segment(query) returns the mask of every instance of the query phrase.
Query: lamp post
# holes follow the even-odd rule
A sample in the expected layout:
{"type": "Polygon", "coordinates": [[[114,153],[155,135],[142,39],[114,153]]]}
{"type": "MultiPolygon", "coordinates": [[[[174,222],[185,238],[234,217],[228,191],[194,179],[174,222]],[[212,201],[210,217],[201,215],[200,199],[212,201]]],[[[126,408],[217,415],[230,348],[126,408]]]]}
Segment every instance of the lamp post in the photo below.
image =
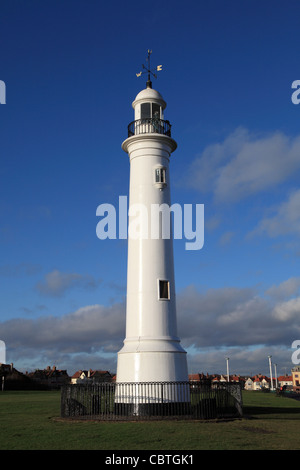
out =
{"type": "Polygon", "coordinates": [[[277,390],[278,387],[277,372],[277,364],[274,363],[275,380],[275,386],[277,390]]]}
{"type": "Polygon", "coordinates": [[[270,355],[268,356],[269,360],[270,375],[271,385],[271,389],[273,392],[273,384],[272,369],[272,362],[271,360],[272,356],[270,355]]]}
{"type": "Polygon", "coordinates": [[[227,367],[227,381],[229,382],[230,381],[229,378],[229,357],[224,358],[226,359],[227,367]]]}

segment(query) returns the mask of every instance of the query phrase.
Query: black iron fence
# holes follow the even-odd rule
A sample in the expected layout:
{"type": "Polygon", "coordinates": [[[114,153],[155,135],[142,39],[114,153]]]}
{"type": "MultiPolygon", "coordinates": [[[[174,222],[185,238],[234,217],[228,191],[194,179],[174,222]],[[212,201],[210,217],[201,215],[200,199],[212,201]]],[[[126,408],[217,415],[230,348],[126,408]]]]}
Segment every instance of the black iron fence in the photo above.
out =
{"type": "Polygon", "coordinates": [[[169,121],[162,120],[157,118],[144,118],[146,119],[141,119],[131,122],[128,126],[128,137],[135,135],[149,133],[157,133],[165,135],[171,137],[171,125],[169,121]]]}
{"type": "Polygon", "coordinates": [[[61,417],[66,418],[111,420],[142,419],[212,419],[232,417],[238,417],[242,415],[242,407],[241,388],[239,384],[227,383],[219,383],[212,386],[194,382],[148,382],[146,383],[111,383],[64,385],[61,391],[61,417]]]}

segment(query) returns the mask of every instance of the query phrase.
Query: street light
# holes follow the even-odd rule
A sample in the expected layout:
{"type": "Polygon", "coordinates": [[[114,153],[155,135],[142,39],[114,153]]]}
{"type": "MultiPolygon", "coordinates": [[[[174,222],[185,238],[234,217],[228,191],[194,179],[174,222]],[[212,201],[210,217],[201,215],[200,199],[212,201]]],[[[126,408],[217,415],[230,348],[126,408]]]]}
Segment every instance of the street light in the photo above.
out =
{"type": "Polygon", "coordinates": [[[277,364],[274,363],[275,380],[275,387],[277,390],[278,386],[277,373],[277,364]]]}
{"type": "Polygon", "coordinates": [[[270,356],[272,355],[268,356],[269,360],[270,376],[271,384],[271,389],[273,392],[273,384],[272,369],[272,364],[271,360],[272,356],[270,356]]]}
{"type": "Polygon", "coordinates": [[[229,357],[224,358],[226,359],[227,365],[227,380],[229,383],[229,357]]]}

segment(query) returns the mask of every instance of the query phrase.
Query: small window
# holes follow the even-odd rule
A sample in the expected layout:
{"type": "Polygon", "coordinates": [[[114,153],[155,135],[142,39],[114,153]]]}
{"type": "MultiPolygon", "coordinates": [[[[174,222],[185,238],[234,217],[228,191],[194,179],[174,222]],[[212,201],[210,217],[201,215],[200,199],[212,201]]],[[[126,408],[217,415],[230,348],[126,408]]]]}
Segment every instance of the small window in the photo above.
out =
{"type": "Polygon", "coordinates": [[[169,281],[165,280],[159,280],[159,298],[160,300],[164,299],[165,300],[169,300],[170,298],[170,292],[169,285],[169,281]]]}
{"type": "Polygon", "coordinates": [[[152,105],[152,117],[155,118],[160,119],[160,106],[158,104],[154,103],[152,105]]]}
{"type": "Polygon", "coordinates": [[[153,103],[147,102],[149,103],[142,103],[141,106],[141,119],[147,119],[154,118],[158,120],[161,119],[161,108],[157,103],[153,103]]]}
{"type": "Polygon", "coordinates": [[[166,169],[162,167],[160,167],[155,169],[155,182],[158,183],[166,183],[166,169]]]}
{"type": "Polygon", "coordinates": [[[151,117],[151,114],[150,103],[144,103],[142,104],[141,105],[141,119],[147,119],[151,117]]]}

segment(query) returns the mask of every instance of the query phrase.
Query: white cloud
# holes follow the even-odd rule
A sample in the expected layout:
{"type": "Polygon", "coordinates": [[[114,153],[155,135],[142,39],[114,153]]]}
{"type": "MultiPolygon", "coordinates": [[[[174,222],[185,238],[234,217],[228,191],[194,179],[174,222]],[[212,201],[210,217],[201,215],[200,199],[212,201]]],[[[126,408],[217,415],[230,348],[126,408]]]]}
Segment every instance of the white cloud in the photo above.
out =
{"type": "Polygon", "coordinates": [[[273,216],[262,219],[256,228],[252,233],[252,235],[255,234],[266,233],[268,236],[273,237],[289,234],[295,234],[300,235],[300,190],[296,190],[289,195],[287,201],[282,202],[276,210],[273,216]]]}
{"type": "MultiPolygon", "coordinates": [[[[293,322],[294,320],[298,322],[298,320],[300,316],[300,297],[292,299],[291,299],[285,302],[283,302],[278,305],[276,305],[273,311],[273,315],[275,319],[279,320],[279,322],[293,322]]],[[[295,324],[295,334],[297,331],[299,335],[299,333],[300,329],[298,325],[296,326],[295,324]]]]}
{"type": "Polygon", "coordinates": [[[282,300],[288,297],[299,294],[300,286],[300,277],[294,277],[284,281],[277,286],[271,286],[266,292],[266,294],[278,300],[282,300]]]}
{"type": "Polygon", "coordinates": [[[116,351],[116,348],[121,345],[125,331],[125,308],[123,304],[119,303],[108,307],[100,305],[95,305],[83,307],[74,312],[61,316],[42,316],[35,319],[30,319],[18,318],[1,322],[0,325],[1,336],[7,344],[9,348],[31,351],[55,351],[59,354],[70,353],[88,352],[94,349],[102,350],[107,352],[112,351],[116,351]]]}
{"type": "Polygon", "coordinates": [[[51,272],[46,274],[44,280],[36,284],[36,289],[42,294],[57,297],[61,296],[68,290],[74,287],[91,288],[95,288],[100,281],[96,281],[90,276],[86,275],[82,275],[78,273],[63,273],[58,270],[54,270],[51,272]]]}
{"type": "Polygon", "coordinates": [[[291,138],[280,132],[267,135],[256,135],[243,128],[238,128],[221,143],[213,144],[206,147],[200,156],[195,159],[190,168],[187,177],[189,186],[202,192],[212,191],[216,202],[234,202],[253,194],[265,191],[284,181],[300,169],[300,137],[291,138]]]}
{"type": "MultiPolygon", "coordinates": [[[[254,364],[255,357],[254,350],[262,347],[269,351],[282,348],[288,351],[294,340],[300,337],[299,317],[300,311],[300,296],[291,299],[286,297],[284,301],[261,295],[253,288],[218,288],[200,291],[191,285],[177,295],[178,334],[185,349],[191,349],[187,359],[194,369],[198,357],[201,365],[205,357],[208,370],[215,373],[213,363],[231,350],[231,354],[241,363],[246,360],[242,353],[247,350],[250,356],[249,363],[254,364]]],[[[100,355],[104,358],[97,368],[110,368],[104,363],[109,354],[108,364],[116,363],[117,352],[121,349],[125,335],[125,303],[117,303],[110,306],[96,305],[85,306],[71,313],[59,317],[47,315],[32,319],[21,318],[0,322],[1,339],[6,343],[10,363],[14,362],[18,367],[18,362],[35,363],[35,367],[43,367],[49,363],[60,364],[60,368],[65,368],[64,364],[71,364],[73,359],[74,369],[82,367],[76,361],[85,359],[85,364],[96,364],[100,355]]],[[[292,281],[288,280],[277,287],[280,291],[295,295],[297,291],[298,279],[292,287],[292,281]]]]}
{"type": "MultiPolygon", "coordinates": [[[[228,288],[210,289],[204,292],[200,292],[195,288],[191,286],[178,295],[178,314],[179,334],[187,347],[193,346],[197,348],[244,347],[255,345],[290,345],[298,331],[296,319],[297,303],[281,303],[277,305],[274,301],[259,295],[256,289],[246,288],[228,288]]],[[[300,296],[297,301],[300,306],[300,296]]]]}
{"type": "Polygon", "coordinates": [[[191,373],[196,373],[201,372],[210,374],[215,373],[226,374],[227,364],[225,358],[229,356],[229,370],[230,374],[237,374],[251,376],[260,373],[265,374],[269,376],[269,363],[268,356],[272,354],[272,359],[277,365],[277,372],[279,376],[290,372],[292,366],[291,361],[291,356],[292,352],[289,344],[287,348],[270,346],[259,345],[254,348],[248,347],[209,348],[202,350],[192,355],[188,355],[188,365],[191,373]]]}

